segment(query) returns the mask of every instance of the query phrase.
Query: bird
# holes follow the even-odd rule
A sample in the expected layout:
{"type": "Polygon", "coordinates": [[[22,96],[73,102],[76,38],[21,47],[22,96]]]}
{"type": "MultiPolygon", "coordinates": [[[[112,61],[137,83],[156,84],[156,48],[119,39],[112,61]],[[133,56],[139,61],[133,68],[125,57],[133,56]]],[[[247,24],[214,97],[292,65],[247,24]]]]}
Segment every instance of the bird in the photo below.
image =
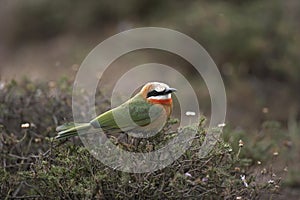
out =
{"type": "Polygon", "coordinates": [[[173,102],[171,94],[177,90],[168,86],[167,84],[160,82],[147,82],[137,94],[122,104],[103,113],[86,123],[67,123],[57,127],[56,130],[58,132],[55,139],[66,139],[74,136],[78,136],[78,132],[86,134],[93,130],[101,129],[106,135],[111,136],[126,132],[131,133],[135,137],[142,137],[157,133],[165,125],[171,114],[173,109],[173,102]]]}

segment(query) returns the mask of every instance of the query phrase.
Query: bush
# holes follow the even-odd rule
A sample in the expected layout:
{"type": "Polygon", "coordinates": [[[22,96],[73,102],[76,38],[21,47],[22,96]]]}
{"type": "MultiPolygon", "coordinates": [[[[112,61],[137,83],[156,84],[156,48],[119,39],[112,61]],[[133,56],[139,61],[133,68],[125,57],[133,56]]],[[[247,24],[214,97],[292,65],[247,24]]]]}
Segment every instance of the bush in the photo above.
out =
{"type": "MultiPolygon", "coordinates": [[[[0,185],[1,198],[14,199],[14,198],[69,199],[144,199],[148,198],[155,199],[161,198],[168,199],[181,199],[185,198],[194,199],[231,199],[239,197],[254,199],[266,194],[270,195],[278,189],[281,180],[274,178],[272,183],[257,181],[248,159],[240,156],[243,146],[239,147],[237,152],[233,151],[232,146],[222,140],[218,141],[214,149],[205,158],[199,158],[198,152],[207,132],[202,121],[197,127],[198,131],[190,148],[177,160],[165,168],[154,172],[144,173],[127,173],[115,170],[106,166],[92,156],[85,147],[81,145],[77,138],[72,139],[72,143],[64,141],[53,141],[50,137],[54,136],[54,130],[58,122],[64,121],[62,116],[68,116],[70,112],[70,104],[71,94],[68,81],[64,80],[59,83],[43,84],[34,84],[29,81],[24,81],[20,84],[13,82],[3,88],[1,94],[1,130],[0,146],[1,150],[0,185]],[[245,175],[245,179],[240,178],[245,175]]],[[[118,144],[127,150],[139,151],[147,145],[153,146],[151,149],[159,148],[163,141],[169,140],[170,136],[180,134],[170,130],[172,122],[159,134],[148,141],[141,141],[137,146],[118,144]]],[[[269,172],[263,176],[270,177],[269,172]]],[[[104,98],[99,93],[98,97],[104,98]]]]}

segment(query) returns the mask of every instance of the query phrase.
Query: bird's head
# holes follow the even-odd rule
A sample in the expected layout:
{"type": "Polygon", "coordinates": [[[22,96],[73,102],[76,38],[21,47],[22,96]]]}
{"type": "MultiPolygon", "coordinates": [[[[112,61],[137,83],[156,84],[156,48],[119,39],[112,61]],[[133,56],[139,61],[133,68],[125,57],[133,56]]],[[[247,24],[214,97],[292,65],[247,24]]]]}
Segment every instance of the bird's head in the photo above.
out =
{"type": "Polygon", "coordinates": [[[144,98],[147,99],[148,102],[155,104],[172,104],[172,98],[171,93],[176,91],[176,89],[172,88],[170,88],[167,84],[159,82],[150,82],[146,84],[145,84],[141,90],[141,93],[144,98]]]}

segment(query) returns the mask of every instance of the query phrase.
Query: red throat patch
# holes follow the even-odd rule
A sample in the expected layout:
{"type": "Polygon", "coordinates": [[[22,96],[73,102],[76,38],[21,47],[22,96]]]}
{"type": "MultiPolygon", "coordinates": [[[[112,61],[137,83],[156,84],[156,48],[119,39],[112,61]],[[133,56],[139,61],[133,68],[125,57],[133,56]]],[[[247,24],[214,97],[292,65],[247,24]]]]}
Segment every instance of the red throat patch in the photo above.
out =
{"type": "Polygon", "coordinates": [[[172,103],[172,98],[168,98],[170,99],[149,99],[148,101],[153,104],[158,104],[167,105],[171,105],[172,103]]]}

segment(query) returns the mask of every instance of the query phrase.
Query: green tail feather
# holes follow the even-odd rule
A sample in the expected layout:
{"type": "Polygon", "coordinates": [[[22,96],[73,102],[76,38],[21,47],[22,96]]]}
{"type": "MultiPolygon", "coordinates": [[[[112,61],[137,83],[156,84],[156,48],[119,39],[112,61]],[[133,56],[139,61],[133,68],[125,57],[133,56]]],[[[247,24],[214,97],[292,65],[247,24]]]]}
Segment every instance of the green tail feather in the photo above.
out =
{"type": "Polygon", "coordinates": [[[77,131],[86,131],[90,129],[91,127],[90,123],[74,124],[76,123],[67,123],[65,124],[60,126],[56,128],[56,130],[58,133],[58,135],[54,138],[57,139],[64,139],[79,135],[77,131]]]}

